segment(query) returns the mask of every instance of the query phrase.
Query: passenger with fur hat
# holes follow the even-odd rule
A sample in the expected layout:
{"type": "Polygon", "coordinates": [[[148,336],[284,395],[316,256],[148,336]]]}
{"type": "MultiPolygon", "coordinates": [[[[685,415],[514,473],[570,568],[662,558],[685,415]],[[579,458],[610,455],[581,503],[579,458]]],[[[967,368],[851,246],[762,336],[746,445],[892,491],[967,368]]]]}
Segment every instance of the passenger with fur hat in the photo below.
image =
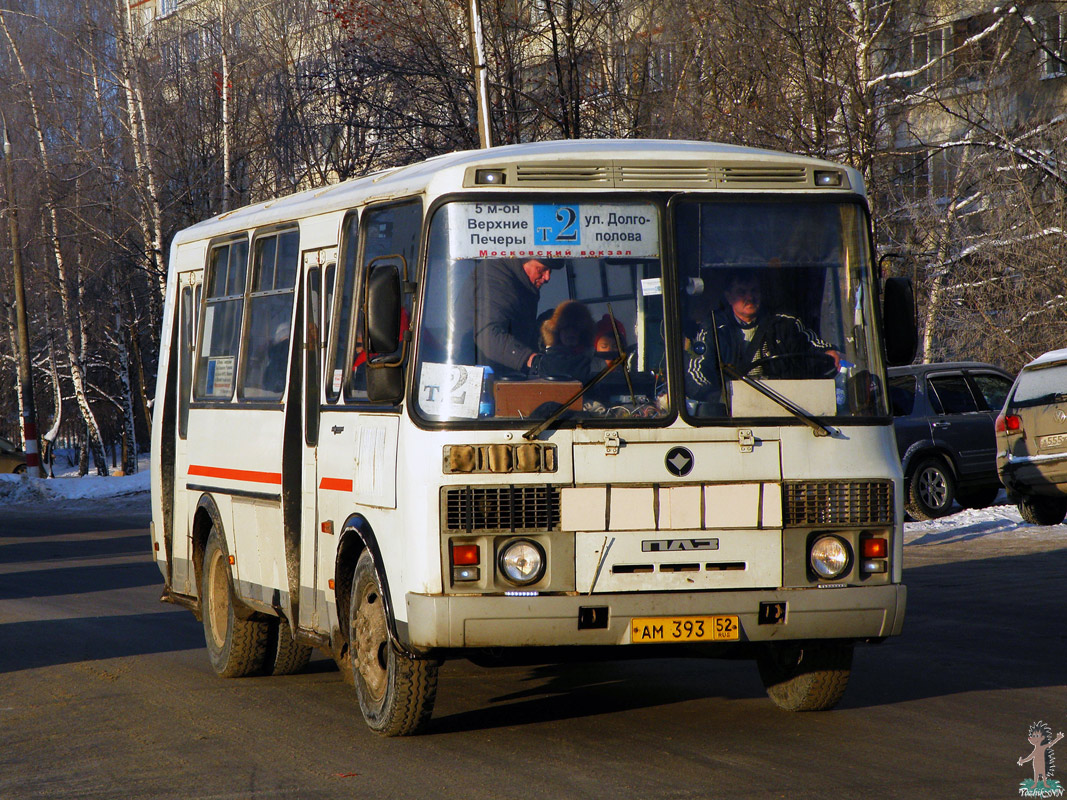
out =
{"type": "Polygon", "coordinates": [[[565,300],[557,307],[552,315],[541,324],[541,335],[545,345],[545,350],[540,361],[540,372],[543,377],[586,381],[605,367],[608,360],[593,353],[596,329],[589,309],[581,302],[574,300],[565,300]]]}

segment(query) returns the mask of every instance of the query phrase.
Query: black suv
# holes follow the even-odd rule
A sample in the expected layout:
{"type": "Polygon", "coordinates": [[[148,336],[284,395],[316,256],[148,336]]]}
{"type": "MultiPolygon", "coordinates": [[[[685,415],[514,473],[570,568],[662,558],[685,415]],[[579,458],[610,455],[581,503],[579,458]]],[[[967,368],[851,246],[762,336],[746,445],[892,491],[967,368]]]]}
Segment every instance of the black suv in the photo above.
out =
{"type": "Polygon", "coordinates": [[[995,420],[1013,383],[1012,376],[994,365],[973,362],[948,362],[889,368],[888,373],[894,426],[905,479],[904,508],[911,517],[918,520],[932,519],[950,513],[954,499],[964,508],[980,508],[992,504],[1001,488],[996,462],[995,420]]]}

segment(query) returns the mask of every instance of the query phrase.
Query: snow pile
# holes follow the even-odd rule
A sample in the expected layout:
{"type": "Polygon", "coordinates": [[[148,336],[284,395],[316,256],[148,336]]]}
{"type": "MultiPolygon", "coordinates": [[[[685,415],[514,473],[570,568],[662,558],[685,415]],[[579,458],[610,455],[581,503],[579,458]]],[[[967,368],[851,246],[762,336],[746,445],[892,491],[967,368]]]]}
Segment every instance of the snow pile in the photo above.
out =
{"type": "Polygon", "coordinates": [[[147,455],[140,459],[138,472],[134,475],[101,477],[93,473],[79,478],[75,467],[60,468],[60,458],[55,466],[55,478],[48,479],[10,474],[0,474],[0,506],[9,505],[43,503],[53,506],[70,501],[89,501],[143,495],[146,500],[150,487],[149,461],[147,455]]]}

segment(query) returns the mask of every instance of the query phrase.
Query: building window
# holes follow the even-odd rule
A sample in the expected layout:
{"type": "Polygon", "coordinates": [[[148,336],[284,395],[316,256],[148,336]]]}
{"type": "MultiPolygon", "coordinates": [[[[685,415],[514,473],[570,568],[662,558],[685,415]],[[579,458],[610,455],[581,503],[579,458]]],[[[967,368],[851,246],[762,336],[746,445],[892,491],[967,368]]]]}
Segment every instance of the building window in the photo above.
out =
{"type": "Polygon", "coordinates": [[[928,199],[930,191],[930,157],[927,151],[921,150],[902,154],[898,162],[897,171],[897,181],[905,201],[916,202],[928,199]]]}
{"type": "Polygon", "coordinates": [[[1055,14],[1041,21],[1039,32],[1041,37],[1041,77],[1046,78],[1056,77],[1067,75],[1067,29],[1067,14],[1055,14]]]}
{"type": "Polygon", "coordinates": [[[164,16],[172,13],[177,10],[178,0],[160,0],[159,11],[160,16],[164,16]]]}
{"type": "Polygon", "coordinates": [[[920,70],[907,81],[908,88],[919,89],[939,82],[952,74],[953,26],[945,26],[911,36],[909,69],[920,70]]]}

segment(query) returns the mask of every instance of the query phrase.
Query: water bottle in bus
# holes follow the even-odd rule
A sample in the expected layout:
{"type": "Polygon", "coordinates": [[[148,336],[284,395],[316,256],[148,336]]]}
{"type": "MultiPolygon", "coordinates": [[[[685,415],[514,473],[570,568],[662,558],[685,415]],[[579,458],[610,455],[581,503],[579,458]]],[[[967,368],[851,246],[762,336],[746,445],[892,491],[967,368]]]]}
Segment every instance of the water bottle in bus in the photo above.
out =
{"type": "Polygon", "coordinates": [[[493,368],[489,366],[483,366],[483,372],[482,385],[479,403],[479,417],[490,417],[495,415],[495,408],[493,392],[494,372],[493,368]]]}
{"type": "Polygon", "coordinates": [[[852,374],[855,364],[842,358],[840,362],[839,368],[835,376],[836,404],[839,412],[847,412],[849,409],[848,396],[848,381],[852,374]]]}

